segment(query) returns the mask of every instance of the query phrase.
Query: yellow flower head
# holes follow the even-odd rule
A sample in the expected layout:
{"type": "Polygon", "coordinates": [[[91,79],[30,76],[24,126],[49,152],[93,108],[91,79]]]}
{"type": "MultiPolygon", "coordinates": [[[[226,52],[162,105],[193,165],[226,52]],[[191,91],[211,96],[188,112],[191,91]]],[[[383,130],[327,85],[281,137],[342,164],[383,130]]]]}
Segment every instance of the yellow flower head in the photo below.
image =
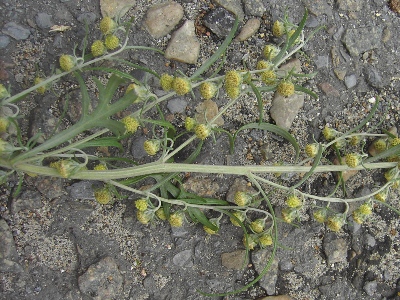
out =
{"type": "Polygon", "coordinates": [[[147,210],[143,211],[137,210],[136,213],[137,218],[139,222],[145,225],[149,223],[153,218],[154,216],[154,212],[151,210],[147,210]]]}
{"type": "Polygon", "coordinates": [[[240,84],[241,86],[242,80],[243,80],[241,75],[238,71],[234,70],[229,70],[231,71],[227,71],[225,75],[225,85],[226,89],[231,88],[239,88],[240,84]]]}
{"type": "Polygon", "coordinates": [[[160,208],[156,210],[155,215],[161,220],[165,221],[167,219],[165,213],[164,209],[161,206],[160,208]]]}
{"type": "Polygon", "coordinates": [[[366,215],[362,214],[359,210],[354,210],[356,211],[353,211],[352,215],[354,222],[359,223],[357,224],[362,224],[365,220],[366,219],[366,215]]]}
{"type": "Polygon", "coordinates": [[[357,210],[359,210],[360,213],[364,215],[371,215],[372,213],[373,208],[371,204],[369,203],[365,203],[361,205],[357,210]]]}
{"type": "Polygon", "coordinates": [[[156,140],[146,140],[143,145],[143,147],[145,151],[148,155],[153,156],[159,151],[160,147],[160,141],[156,140]]]}
{"type": "Polygon", "coordinates": [[[161,75],[160,80],[160,84],[163,90],[166,91],[170,91],[172,89],[172,85],[174,78],[174,77],[166,73],[165,73],[161,75]]]}
{"type": "Polygon", "coordinates": [[[281,95],[285,97],[286,97],[290,96],[294,94],[295,90],[294,84],[290,81],[286,80],[284,80],[280,82],[277,87],[277,92],[281,95]]]}
{"type": "Polygon", "coordinates": [[[346,165],[352,168],[354,168],[358,166],[361,162],[361,156],[359,154],[355,153],[350,153],[346,155],[345,159],[346,165]]]}
{"type": "Polygon", "coordinates": [[[253,250],[257,245],[258,238],[257,237],[255,234],[251,234],[247,236],[247,239],[245,235],[243,238],[243,243],[246,248],[247,246],[249,250],[253,250]]]}
{"type": "Polygon", "coordinates": [[[398,137],[391,139],[390,142],[390,147],[392,147],[396,146],[400,144],[400,138],[398,137]]]}
{"type": "Polygon", "coordinates": [[[119,38],[116,36],[112,34],[108,34],[110,35],[106,35],[104,43],[107,49],[112,50],[113,50],[119,47],[119,38]]]}
{"type": "Polygon", "coordinates": [[[276,37],[280,37],[285,34],[285,29],[283,23],[278,20],[276,20],[273,25],[272,30],[273,35],[276,37]]]}
{"type": "Polygon", "coordinates": [[[91,51],[93,56],[96,57],[103,55],[106,52],[106,48],[102,40],[97,40],[96,41],[95,40],[91,46],[91,51]]]}
{"type": "Polygon", "coordinates": [[[168,220],[171,226],[174,227],[182,227],[185,219],[185,215],[183,211],[178,211],[171,214],[168,220]]]}
{"type": "Polygon", "coordinates": [[[229,87],[225,86],[225,89],[227,94],[230,99],[237,99],[235,98],[239,97],[240,93],[240,87],[229,87]]]}
{"type": "Polygon", "coordinates": [[[317,155],[319,146],[317,143],[312,143],[314,144],[307,144],[305,148],[305,151],[308,157],[313,158],[317,155]]]}
{"type": "Polygon", "coordinates": [[[345,223],[345,216],[342,214],[337,214],[333,216],[332,216],[327,219],[327,223],[326,223],[329,229],[335,232],[341,231],[340,230],[345,223]]]}
{"type": "Polygon", "coordinates": [[[124,118],[120,121],[124,124],[126,133],[135,133],[140,125],[138,120],[137,119],[130,116],[128,116],[124,118]]]}
{"type": "Polygon", "coordinates": [[[215,96],[215,95],[217,91],[217,87],[214,83],[210,82],[203,82],[200,86],[200,93],[203,98],[207,100],[208,100],[215,96]]]}
{"type": "Polygon", "coordinates": [[[273,59],[277,56],[280,51],[280,49],[273,45],[269,45],[271,44],[264,46],[263,53],[264,57],[268,60],[272,60],[273,59]]]}
{"type": "Polygon", "coordinates": [[[10,122],[9,122],[8,118],[0,117],[0,133],[2,133],[6,132],[10,122]]]}
{"type": "MultiPolygon", "coordinates": [[[[232,215],[236,217],[238,219],[243,223],[246,218],[246,214],[242,211],[237,210],[237,211],[232,212],[232,215]]],[[[230,217],[230,222],[235,226],[240,227],[240,225],[238,221],[232,217],[230,217]]]]}
{"type": "Polygon", "coordinates": [[[293,208],[298,208],[302,206],[302,202],[298,197],[294,195],[290,195],[286,200],[286,203],[288,207],[293,208]]]}
{"type": "Polygon", "coordinates": [[[138,209],[136,210],[142,211],[146,211],[148,207],[148,203],[147,199],[143,198],[139,199],[135,201],[135,207],[138,209]]]}
{"type": "Polygon", "coordinates": [[[107,170],[107,166],[104,164],[99,164],[95,166],[94,166],[93,170],[100,171],[107,170]]]}
{"type": "MultiPolygon", "coordinates": [[[[45,85],[42,86],[36,89],[37,93],[42,94],[44,94],[45,93],[47,89],[45,85]]],[[[37,76],[34,80],[34,85],[40,84],[43,80],[42,78],[38,77],[37,76]]]]}
{"type": "Polygon", "coordinates": [[[199,139],[204,140],[210,135],[211,131],[209,127],[207,125],[203,124],[199,124],[195,126],[194,130],[195,134],[199,139]]]}
{"type": "Polygon", "coordinates": [[[237,191],[234,196],[234,201],[236,205],[241,206],[246,206],[250,204],[252,200],[252,196],[248,193],[241,191],[237,191]]]}
{"type": "Polygon", "coordinates": [[[217,230],[214,230],[206,226],[203,226],[204,231],[208,234],[213,235],[213,234],[217,234],[219,230],[219,220],[214,218],[209,220],[211,223],[217,227],[217,230]]]}
{"type": "Polygon", "coordinates": [[[320,209],[314,212],[313,215],[314,219],[319,223],[325,223],[327,216],[328,213],[326,208],[322,208],[324,209],[320,209]]]}
{"type": "Polygon", "coordinates": [[[100,29],[101,31],[104,35],[112,33],[117,26],[116,22],[114,20],[107,16],[108,17],[104,17],[100,22],[100,29]]]}
{"type": "Polygon", "coordinates": [[[175,77],[172,82],[172,88],[176,93],[178,95],[184,95],[190,92],[191,90],[191,85],[190,81],[186,78],[182,77],[175,77]]]}
{"type": "Polygon", "coordinates": [[[185,122],[185,129],[190,132],[193,131],[197,123],[196,123],[195,119],[194,119],[190,117],[186,117],[185,122]]]}
{"type": "Polygon", "coordinates": [[[94,191],[94,196],[96,200],[99,204],[105,205],[110,203],[112,199],[112,195],[110,191],[107,187],[103,187],[94,191]]]}
{"type": "Polygon", "coordinates": [[[257,62],[257,64],[256,69],[259,70],[268,69],[272,68],[273,65],[269,62],[265,60],[261,60],[257,62]]]}
{"type": "Polygon", "coordinates": [[[60,161],[52,162],[49,167],[55,168],[58,172],[63,178],[68,178],[74,174],[82,168],[80,164],[79,163],[72,160],[58,160],[60,161]]]}
{"type": "Polygon", "coordinates": [[[373,144],[373,146],[378,153],[382,152],[387,149],[387,144],[385,139],[380,139],[376,140],[373,144]]]}
{"type": "Polygon", "coordinates": [[[70,71],[76,64],[75,59],[73,56],[65,54],[64,54],[60,56],[59,60],[60,68],[64,71],[70,71]]]}
{"type": "Polygon", "coordinates": [[[261,79],[264,83],[268,85],[272,85],[275,84],[277,77],[276,72],[272,70],[268,70],[261,73],[261,79]]]}
{"type": "Polygon", "coordinates": [[[327,141],[330,141],[334,139],[338,136],[338,132],[334,129],[331,128],[327,126],[325,126],[322,132],[324,137],[327,141]]]}
{"type": "Polygon", "coordinates": [[[268,233],[262,233],[260,236],[259,234],[258,241],[261,248],[266,248],[264,247],[269,246],[273,244],[273,240],[271,235],[268,233]]]}
{"type": "Polygon", "coordinates": [[[0,99],[2,99],[8,96],[9,96],[9,94],[7,90],[2,83],[1,85],[0,83],[0,99]]]}
{"type": "Polygon", "coordinates": [[[265,220],[263,219],[257,219],[252,222],[251,221],[250,226],[249,224],[251,230],[256,233],[262,233],[260,232],[264,231],[265,224],[265,220]]]}
{"type": "Polygon", "coordinates": [[[288,208],[284,208],[281,213],[283,221],[287,223],[292,223],[295,219],[297,215],[297,213],[296,209],[291,208],[287,207],[288,208]]]}

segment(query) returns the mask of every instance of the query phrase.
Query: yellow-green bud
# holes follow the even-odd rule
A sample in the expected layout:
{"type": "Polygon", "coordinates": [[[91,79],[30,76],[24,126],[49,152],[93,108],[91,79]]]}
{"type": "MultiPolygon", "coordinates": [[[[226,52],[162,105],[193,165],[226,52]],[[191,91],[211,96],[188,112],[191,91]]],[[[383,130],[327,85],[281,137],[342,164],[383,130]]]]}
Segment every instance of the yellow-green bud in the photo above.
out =
{"type": "Polygon", "coordinates": [[[94,196],[96,200],[99,204],[105,205],[110,203],[112,199],[112,195],[110,191],[107,187],[103,187],[94,191],[94,196]]]}
{"type": "Polygon", "coordinates": [[[167,219],[165,213],[164,209],[161,206],[160,208],[156,210],[155,215],[161,220],[165,221],[167,219]]]}
{"type": "Polygon", "coordinates": [[[174,91],[175,91],[177,95],[184,95],[190,92],[191,90],[191,85],[190,81],[186,78],[180,77],[175,77],[172,82],[172,87],[174,91]]]}
{"type": "Polygon", "coordinates": [[[280,37],[285,34],[285,29],[283,23],[278,20],[276,20],[273,25],[272,30],[273,35],[276,37],[280,37]]]}
{"type": "Polygon", "coordinates": [[[151,210],[147,210],[143,211],[137,210],[136,213],[137,218],[139,222],[145,225],[149,223],[153,218],[154,216],[154,212],[151,210]]]}
{"type": "Polygon", "coordinates": [[[325,208],[321,209],[320,209],[314,212],[313,215],[314,219],[319,223],[324,223],[326,220],[328,213],[327,209],[325,208]]]}
{"type": "Polygon", "coordinates": [[[91,52],[94,57],[97,57],[102,55],[106,52],[106,48],[102,40],[97,40],[96,41],[95,40],[91,46],[91,52]]]}
{"type": "Polygon", "coordinates": [[[265,233],[265,232],[260,235],[259,234],[258,241],[261,248],[266,248],[264,247],[269,246],[273,244],[273,240],[271,235],[269,233],[265,233]]]}
{"type": "Polygon", "coordinates": [[[379,201],[384,202],[386,201],[387,197],[387,189],[374,195],[374,198],[379,201]]]}
{"type": "Polygon", "coordinates": [[[281,213],[283,221],[287,223],[292,223],[295,219],[297,215],[296,209],[291,208],[287,207],[288,208],[284,208],[281,213]]]}
{"type": "Polygon", "coordinates": [[[252,200],[252,196],[249,194],[245,192],[241,191],[237,191],[234,196],[234,203],[239,206],[246,206],[250,204],[252,200]]]}
{"type": "Polygon", "coordinates": [[[322,132],[324,137],[327,141],[330,141],[334,139],[338,136],[338,132],[335,130],[327,126],[325,126],[322,132]]]}
{"type": "Polygon", "coordinates": [[[72,160],[61,160],[54,162],[50,163],[50,167],[55,168],[58,172],[63,178],[67,178],[71,176],[81,169],[82,167],[79,163],[72,160]]]}
{"type": "Polygon", "coordinates": [[[293,208],[298,208],[302,206],[302,202],[298,197],[294,195],[290,195],[286,200],[286,203],[288,207],[293,208]]]}
{"type": "Polygon", "coordinates": [[[396,146],[400,144],[400,138],[397,137],[390,140],[390,147],[392,147],[396,146]]]}
{"type": "MultiPolygon", "coordinates": [[[[236,217],[239,221],[243,223],[246,218],[246,214],[242,211],[235,211],[231,213],[233,214],[232,215],[236,217]]],[[[240,223],[235,219],[232,217],[230,217],[230,222],[235,226],[240,227],[240,223]]]]}
{"type": "Polygon", "coordinates": [[[361,205],[357,210],[359,210],[360,213],[364,215],[368,215],[372,214],[372,205],[369,203],[365,203],[361,205]]]}
{"type": "Polygon", "coordinates": [[[290,81],[284,80],[280,82],[277,87],[277,92],[281,95],[285,97],[287,97],[293,95],[295,91],[295,89],[294,84],[290,81]]]}
{"type": "Polygon", "coordinates": [[[268,70],[261,73],[261,79],[264,83],[268,85],[272,85],[275,84],[277,77],[276,72],[272,70],[268,70]]]}
{"type": "Polygon", "coordinates": [[[261,60],[257,62],[256,69],[259,70],[268,69],[272,67],[273,66],[270,62],[263,60],[261,60]]]}
{"type": "Polygon", "coordinates": [[[153,156],[159,151],[160,147],[160,141],[156,140],[146,140],[143,145],[144,149],[148,155],[153,156]]]}
{"type": "Polygon", "coordinates": [[[361,162],[361,156],[359,154],[355,153],[350,153],[346,155],[345,159],[346,165],[352,168],[354,168],[358,166],[361,162]]]}
{"type": "Polygon", "coordinates": [[[147,199],[143,198],[139,199],[135,201],[135,207],[138,209],[136,210],[142,211],[146,211],[148,207],[148,203],[147,199]]]}
{"type": "Polygon", "coordinates": [[[59,60],[60,68],[64,71],[70,71],[76,64],[75,59],[73,56],[65,54],[64,54],[60,56],[59,60]]]}
{"type": "Polygon", "coordinates": [[[199,124],[195,126],[194,131],[195,134],[199,139],[204,140],[210,135],[211,131],[209,127],[207,125],[203,124],[199,124]]]}
{"type": "Polygon", "coordinates": [[[0,83],[0,99],[2,99],[8,96],[9,96],[9,94],[7,90],[2,83],[1,85],[0,83]]]}
{"type": "Polygon", "coordinates": [[[107,166],[104,164],[99,164],[95,166],[94,166],[93,170],[100,171],[102,171],[107,170],[107,166]]]}
{"type": "Polygon", "coordinates": [[[113,50],[119,47],[119,38],[117,36],[110,34],[105,37],[104,43],[107,49],[112,50],[113,50]]]}
{"type": "Polygon", "coordinates": [[[230,88],[239,88],[242,82],[242,77],[240,73],[235,70],[231,70],[225,73],[225,86],[227,90],[230,88]]]}
{"type": "Polygon", "coordinates": [[[106,34],[112,33],[117,26],[116,22],[114,20],[107,16],[108,17],[104,17],[100,22],[100,28],[101,32],[105,35],[106,34]]]}
{"type": "Polygon", "coordinates": [[[14,147],[12,145],[0,138],[0,156],[3,156],[8,155],[13,153],[14,149],[14,147]]]}
{"type": "Polygon", "coordinates": [[[212,235],[217,233],[219,230],[219,220],[215,218],[209,220],[211,223],[217,227],[217,230],[213,230],[210,228],[206,226],[203,226],[204,231],[208,234],[212,235]]]}
{"type": "Polygon", "coordinates": [[[365,220],[366,219],[366,215],[362,214],[359,210],[354,210],[356,211],[353,211],[352,215],[354,222],[359,223],[357,224],[362,224],[365,220]]]}
{"type": "Polygon", "coordinates": [[[387,146],[386,141],[385,139],[380,139],[376,140],[373,144],[373,146],[378,153],[383,152],[385,149],[386,151],[387,146]]]}
{"type": "Polygon", "coordinates": [[[185,122],[185,129],[190,132],[193,131],[197,123],[196,123],[195,119],[194,119],[190,117],[186,117],[185,122]]]}
{"type": "Polygon", "coordinates": [[[203,98],[207,100],[208,100],[215,96],[215,95],[217,91],[217,87],[214,83],[210,82],[203,82],[200,86],[200,93],[203,98]]]}
{"type": "Polygon", "coordinates": [[[6,132],[10,122],[9,122],[8,118],[0,117],[0,133],[2,133],[6,132]]]}
{"type": "Polygon", "coordinates": [[[174,77],[166,73],[165,73],[161,75],[160,80],[160,84],[163,90],[166,91],[170,91],[172,89],[172,85],[174,78],[174,77]]]}
{"type": "Polygon", "coordinates": [[[311,158],[313,158],[317,155],[319,147],[320,146],[316,143],[312,143],[314,144],[307,144],[305,148],[306,155],[311,158]]]}
{"type": "Polygon", "coordinates": [[[251,222],[249,226],[252,231],[256,233],[260,233],[264,231],[265,224],[265,220],[263,219],[257,219],[252,222],[251,222]]]}
{"type": "MultiPolygon", "coordinates": [[[[45,93],[47,89],[45,85],[42,86],[36,89],[37,93],[42,94],[44,94],[45,93]]],[[[37,76],[34,80],[34,85],[40,84],[43,80],[42,78],[38,77],[37,76]]]]}
{"type": "Polygon", "coordinates": [[[174,227],[182,227],[185,219],[185,216],[183,211],[178,211],[171,214],[168,220],[171,226],[174,227]]]}
{"type": "Polygon", "coordinates": [[[246,248],[247,246],[249,250],[253,250],[257,245],[258,238],[255,234],[251,234],[247,236],[247,239],[245,235],[243,238],[243,243],[246,248]]]}
{"type": "Polygon", "coordinates": [[[271,60],[277,56],[280,51],[280,49],[273,45],[266,45],[263,50],[263,54],[264,56],[267,60],[271,60]]]}
{"type": "Polygon", "coordinates": [[[235,98],[239,97],[240,93],[240,87],[229,87],[225,86],[225,89],[227,94],[230,99],[237,99],[235,98]]]}
{"type": "Polygon", "coordinates": [[[128,116],[124,118],[120,121],[124,124],[126,133],[135,133],[140,125],[137,119],[130,116],[128,116]]]}
{"type": "Polygon", "coordinates": [[[353,146],[357,146],[358,145],[360,141],[360,137],[358,136],[352,136],[350,139],[349,144],[353,146]]]}
{"type": "Polygon", "coordinates": [[[327,219],[327,223],[326,223],[329,229],[335,232],[341,231],[340,230],[345,223],[345,216],[342,214],[337,214],[333,216],[332,216],[327,219]]]}

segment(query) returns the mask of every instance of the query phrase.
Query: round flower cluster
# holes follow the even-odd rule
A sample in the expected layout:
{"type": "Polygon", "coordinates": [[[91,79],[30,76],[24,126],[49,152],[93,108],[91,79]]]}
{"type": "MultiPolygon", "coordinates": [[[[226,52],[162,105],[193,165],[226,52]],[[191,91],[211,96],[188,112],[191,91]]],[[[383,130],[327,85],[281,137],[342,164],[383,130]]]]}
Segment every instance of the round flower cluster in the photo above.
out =
{"type": "Polygon", "coordinates": [[[236,99],[240,94],[240,87],[242,83],[242,77],[240,73],[234,70],[229,70],[225,75],[225,89],[228,96],[232,99],[236,99]]]}

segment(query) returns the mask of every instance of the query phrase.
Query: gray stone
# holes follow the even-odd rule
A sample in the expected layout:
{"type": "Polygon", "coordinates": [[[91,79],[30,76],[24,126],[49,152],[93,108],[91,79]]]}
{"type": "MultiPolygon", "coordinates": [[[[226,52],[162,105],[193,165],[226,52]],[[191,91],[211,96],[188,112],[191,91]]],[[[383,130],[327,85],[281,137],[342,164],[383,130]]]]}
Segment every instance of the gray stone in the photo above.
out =
{"type": "Polygon", "coordinates": [[[52,20],[52,16],[46,13],[38,13],[36,16],[36,20],[35,20],[38,27],[42,29],[47,29],[53,26],[54,24],[52,20]]]}
{"type": "Polygon", "coordinates": [[[194,22],[188,19],[180,28],[173,33],[171,39],[168,44],[167,48],[165,52],[165,57],[168,59],[174,60],[190,64],[195,64],[198,58],[200,50],[200,44],[195,34],[194,22]]]}
{"type": "Polygon", "coordinates": [[[205,15],[203,19],[203,24],[207,27],[215,34],[219,37],[222,38],[226,37],[229,33],[233,26],[235,19],[233,15],[225,9],[220,7],[215,8],[217,9],[212,10],[205,15]]]}
{"type": "Polygon", "coordinates": [[[329,57],[324,55],[325,56],[317,56],[317,57],[314,61],[316,65],[317,69],[326,68],[328,68],[329,64],[329,57]]]}
{"type": "Polygon", "coordinates": [[[131,149],[132,154],[135,159],[141,159],[147,156],[148,155],[146,151],[144,150],[143,146],[144,142],[148,139],[144,136],[135,136],[132,142],[132,151],[131,149]]]}
{"type": "Polygon", "coordinates": [[[357,293],[353,286],[346,281],[342,279],[338,279],[333,282],[329,284],[319,286],[318,288],[324,297],[321,298],[323,299],[360,299],[362,298],[357,298],[357,293]]]}
{"type": "Polygon", "coordinates": [[[190,250],[183,250],[175,255],[172,260],[173,264],[180,267],[187,267],[189,268],[193,266],[192,255],[192,251],[190,250]]]}
{"type": "Polygon", "coordinates": [[[313,15],[309,15],[305,26],[309,28],[314,28],[318,26],[319,26],[320,23],[317,17],[313,15]]]}
{"type": "Polygon", "coordinates": [[[277,125],[286,130],[290,129],[291,125],[299,111],[303,107],[304,103],[304,94],[294,94],[288,97],[285,97],[277,93],[275,93],[270,111],[272,119],[274,120],[277,125]]]}
{"type": "MultiPolygon", "coordinates": [[[[278,267],[279,261],[275,255],[275,257],[268,271],[264,276],[259,282],[260,286],[265,289],[268,295],[275,295],[276,286],[278,271],[278,267]]],[[[252,257],[252,261],[257,272],[259,275],[263,271],[266,265],[270,258],[272,251],[269,249],[265,249],[261,250],[255,251],[251,253],[252,257]]]]}
{"type": "Polygon", "coordinates": [[[245,265],[248,261],[248,259],[247,258],[245,262],[245,255],[246,251],[244,250],[238,250],[236,251],[224,253],[221,256],[221,261],[223,266],[230,269],[241,270],[245,265]]]}
{"type": "Polygon", "coordinates": [[[354,88],[352,87],[356,86],[357,82],[357,76],[355,74],[351,74],[346,76],[345,75],[344,81],[347,88],[347,89],[354,88]]]}
{"type": "Polygon", "coordinates": [[[97,17],[96,14],[95,14],[91,12],[87,12],[78,15],[77,19],[80,23],[87,24],[93,24],[97,17]]]}
{"type": "Polygon", "coordinates": [[[40,177],[36,180],[35,185],[36,187],[42,195],[43,195],[48,199],[54,199],[63,195],[64,195],[65,192],[63,187],[63,183],[64,179],[63,178],[49,177],[40,177]]]}
{"type": "Polygon", "coordinates": [[[6,48],[10,42],[10,40],[9,36],[0,34],[0,49],[6,48]]]}
{"type": "Polygon", "coordinates": [[[327,261],[329,265],[335,263],[341,262],[345,262],[347,259],[347,246],[346,241],[342,238],[337,238],[336,234],[334,233],[329,233],[325,235],[323,242],[323,248],[325,253],[327,257],[327,261]]]}
{"type": "Polygon", "coordinates": [[[4,219],[0,219],[0,246],[1,244],[0,251],[0,257],[1,259],[5,259],[13,261],[17,261],[18,260],[18,256],[15,245],[14,239],[10,229],[7,223],[4,219]]]}
{"type": "Polygon", "coordinates": [[[364,4],[364,1],[360,0],[337,0],[338,7],[340,10],[353,11],[357,11],[361,10],[364,4]]]}
{"type": "Polygon", "coordinates": [[[369,296],[373,296],[377,291],[377,282],[375,281],[369,281],[364,284],[363,289],[369,296]]]}
{"type": "Polygon", "coordinates": [[[100,5],[102,16],[108,16],[112,18],[117,17],[121,17],[125,15],[131,7],[132,7],[136,4],[136,0],[121,0],[117,1],[113,0],[100,0],[100,5]]]}
{"type": "Polygon", "coordinates": [[[146,17],[143,24],[146,29],[150,34],[153,38],[159,38],[164,36],[171,32],[178,23],[179,23],[183,16],[183,9],[181,5],[176,2],[171,1],[159,4],[152,6],[147,12],[146,17]]]}
{"type": "Polygon", "coordinates": [[[2,30],[3,33],[17,40],[24,40],[28,38],[30,34],[30,31],[22,26],[14,22],[9,22],[5,24],[2,30]]]}
{"type": "Polygon", "coordinates": [[[291,260],[286,259],[281,261],[280,262],[279,264],[280,270],[285,271],[289,271],[293,270],[294,265],[293,264],[291,261],[291,260]]]}
{"type": "Polygon", "coordinates": [[[383,78],[380,73],[375,67],[371,66],[367,66],[364,71],[364,72],[366,79],[366,80],[372,87],[377,88],[384,88],[389,83],[387,79],[383,79],[383,78]]]}
{"type": "Polygon", "coordinates": [[[261,17],[263,16],[266,10],[266,9],[262,1],[260,0],[247,0],[242,2],[244,2],[244,8],[246,15],[261,17]]]}
{"type": "Polygon", "coordinates": [[[342,40],[345,46],[349,52],[352,56],[358,56],[366,51],[373,49],[380,48],[381,46],[381,40],[383,29],[381,26],[374,26],[372,27],[366,27],[350,29],[347,29],[344,35],[342,40]]]}
{"type": "Polygon", "coordinates": [[[327,2],[328,1],[316,0],[303,0],[304,5],[307,7],[310,13],[315,15],[318,16],[323,15],[327,15],[328,17],[332,16],[333,13],[332,8],[327,2]]]}
{"type": "Polygon", "coordinates": [[[75,183],[68,187],[66,189],[72,199],[94,199],[93,185],[93,181],[87,181],[83,180],[75,183]]]}
{"type": "Polygon", "coordinates": [[[244,12],[243,12],[241,0],[214,0],[214,2],[232,13],[239,18],[240,21],[242,21],[244,17],[244,12]]]}
{"type": "Polygon", "coordinates": [[[97,300],[118,299],[122,291],[123,283],[124,279],[120,272],[116,263],[113,258],[109,257],[105,257],[97,263],[91,265],[83,275],[79,276],[78,281],[79,288],[82,293],[92,297],[97,300]]]}
{"type": "Polygon", "coordinates": [[[255,18],[251,18],[253,19],[248,20],[241,30],[239,35],[234,39],[237,41],[245,41],[256,33],[260,27],[260,20],[255,18]]]}
{"type": "Polygon", "coordinates": [[[364,241],[366,241],[366,245],[368,245],[370,247],[374,247],[376,245],[376,241],[374,237],[372,235],[368,234],[365,235],[366,240],[364,241]]]}
{"type": "Polygon", "coordinates": [[[170,100],[169,100],[167,104],[167,106],[168,110],[172,113],[183,113],[188,103],[184,99],[180,98],[174,98],[170,100]]]}
{"type": "Polygon", "coordinates": [[[42,207],[41,199],[41,195],[40,193],[36,191],[32,191],[28,190],[21,193],[18,197],[13,199],[11,203],[11,210],[13,214],[17,213],[22,210],[33,210],[42,207]]]}

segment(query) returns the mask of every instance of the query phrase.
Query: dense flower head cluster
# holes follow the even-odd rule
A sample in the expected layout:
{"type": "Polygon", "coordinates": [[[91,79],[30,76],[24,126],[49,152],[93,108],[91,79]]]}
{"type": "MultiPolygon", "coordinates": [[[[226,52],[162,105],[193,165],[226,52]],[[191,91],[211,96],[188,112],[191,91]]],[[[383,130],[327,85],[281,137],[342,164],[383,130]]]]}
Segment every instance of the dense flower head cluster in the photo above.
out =
{"type": "Polygon", "coordinates": [[[204,140],[210,135],[211,131],[211,130],[208,125],[203,124],[199,124],[195,126],[194,130],[195,134],[199,139],[204,140]]]}
{"type": "Polygon", "coordinates": [[[64,71],[70,71],[76,64],[75,59],[73,56],[65,54],[64,54],[60,56],[59,60],[60,68],[64,71]]]}
{"type": "Polygon", "coordinates": [[[172,82],[172,89],[174,90],[177,95],[184,95],[190,92],[191,90],[191,85],[190,81],[186,78],[182,77],[175,77],[172,82]]]}
{"type": "Polygon", "coordinates": [[[225,89],[227,94],[229,98],[234,99],[236,99],[240,94],[240,89],[243,79],[241,75],[238,71],[234,70],[231,70],[226,72],[225,77],[225,89]]]}
{"type": "Polygon", "coordinates": [[[163,90],[166,91],[170,91],[172,89],[172,85],[174,78],[174,77],[166,73],[163,73],[160,78],[160,84],[163,90]]]}
{"type": "Polygon", "coordinates": [[[105,205],[110,203],[112,199],[112,194],[108,187],[103,187],[94,191],[94,196],[96,200],[99,204],[105,205]]]}
{"type": "Polygon", "coordinates": [[[98,57],[104,55],[106,51],[106,47],[103,42],[102,40],[97,40],[93,42],[91,46],[91,52],[94,57],[98,57]]]}
{"type": "Polygon", "coordinates": [[[129,116],[128,116],[124,118],[120,121],[124,124],[126,133],[135,133],[140,125],[138,120],[136,118],[129,116]]]}
{"type": "Polygon", "coordinates": [[[116,36],[112,34],[107,34],[104,40],[104,44],[108,50],[114,50],[119,47],[119,38],[116,36]]]}
{"type": "Polygon", "coordinates": [[[294,84],[290,81],[286,80],[282,80],[278,85],[277,88],[277,92],[281,95],[285,97],[286,97],[290,96],[294,94],[295,90],[294,84]]]}
{"type": "Polygon", "coordinates": [[[112,33],[117,27],[117,25],[115,21],[111,18],[107,16],[100,21],[100,31],[105,35],[112,33]]]}
{"type": "Polygon", "coordinates": [[[153,156],[160,150],[160,141],[156,140],[146,140],[143,145],[143,147],[145,151],[148,155],[153,156]]]}
{"type": "Polygon", "coordinates": [[[205,82],[200,85],[200,93],[203,98],[207,100],[208,100],[214,97],[217,91],[217,87],[214,83],[210,82],[205,82]]]}

